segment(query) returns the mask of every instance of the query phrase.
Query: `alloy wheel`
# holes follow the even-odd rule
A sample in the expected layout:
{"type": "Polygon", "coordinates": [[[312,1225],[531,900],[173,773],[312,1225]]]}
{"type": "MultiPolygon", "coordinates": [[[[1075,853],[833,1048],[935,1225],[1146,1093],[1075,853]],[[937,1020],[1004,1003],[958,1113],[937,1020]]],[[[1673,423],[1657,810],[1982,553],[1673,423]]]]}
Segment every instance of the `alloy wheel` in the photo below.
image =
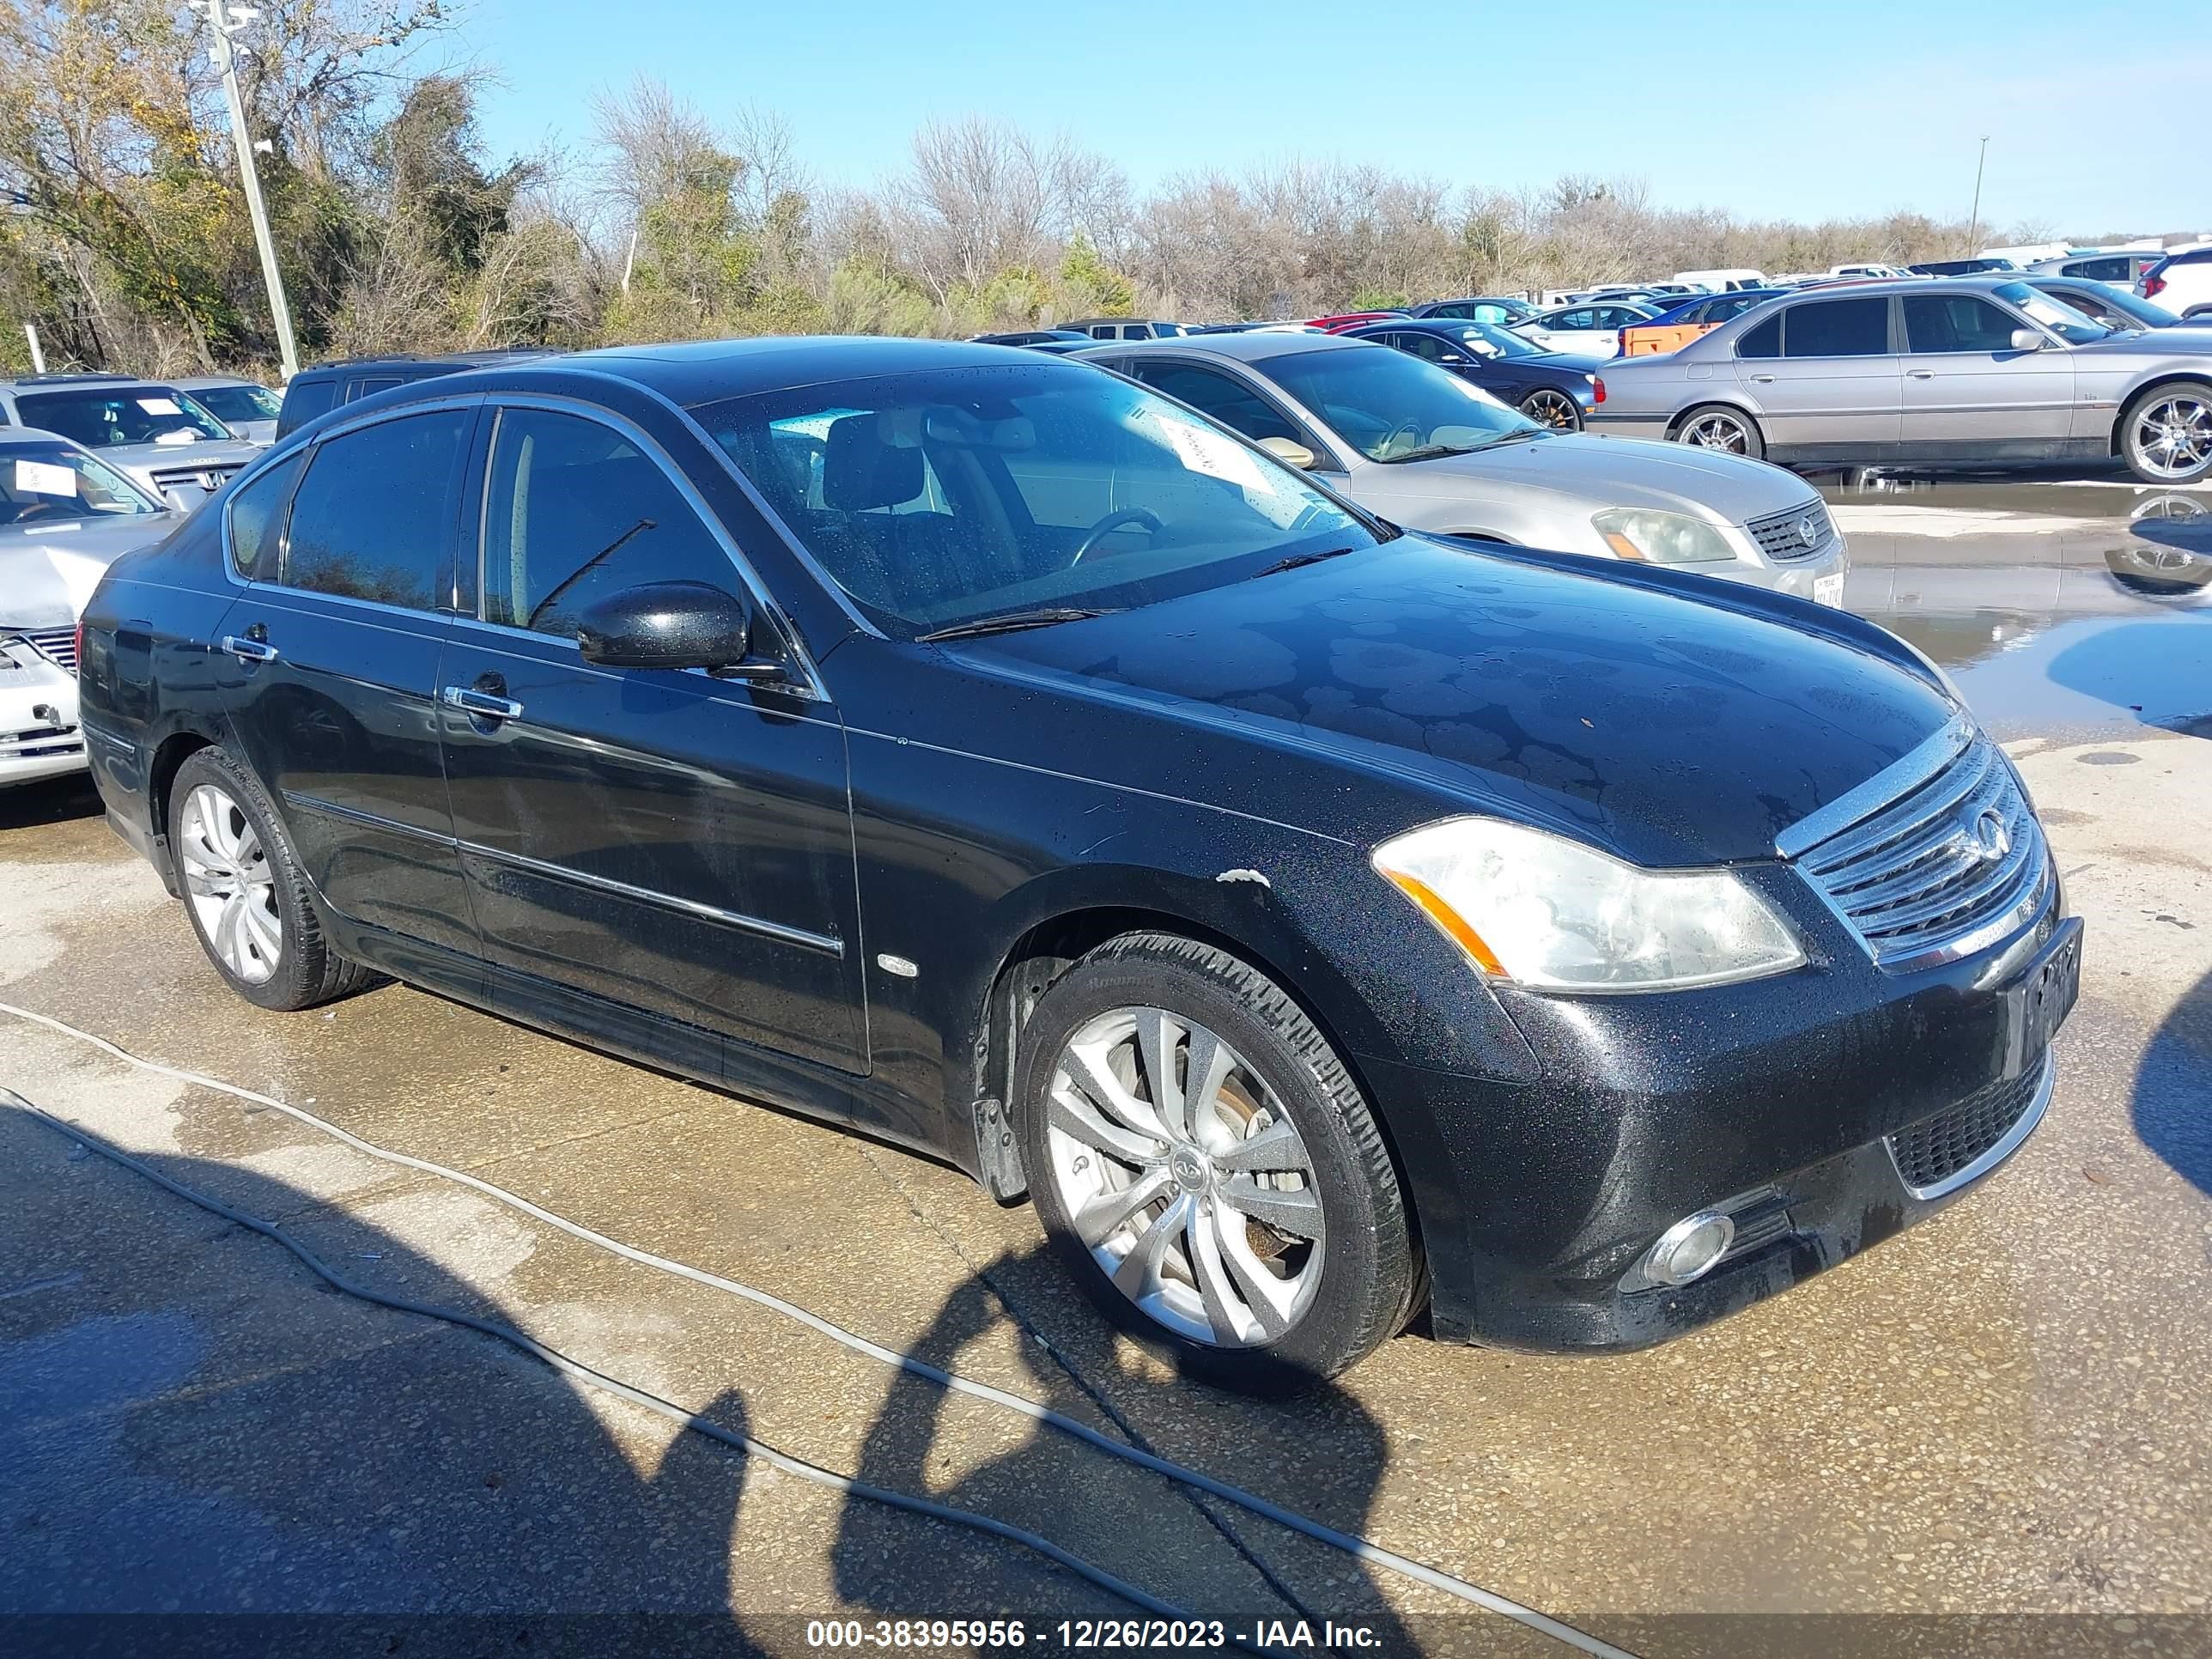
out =
{"type": "Polygon", "coordinates": [[[2195,393],[2182,392],[2155,398],[2138,409],[2131,422],[2130,445],[2144,470],[2158,475],[2179,479],[2190,477],[2212,459],[2212,403],[2195,393]]]}
{"type": "Polygon", "coordinates": [[[1194,1341],[1230,1348],[1269,1344],[1288,1333],[1310,1307],[1321,1279],[1326,1232],[1310,1152],[1279,1099],[1245,1060],[1218,1035],[1187,1018],[1157,1007],[1122,1007],[1092,1018],[1069,1039],[1056,1061],[1046,1104],[1050,1179],[1085,1249],[1119,1291],[1156,1322],[1194,1341]]]}
{"type": "Polygon", "coordinates": [[[1581,426],[1579,413],[1572,398],[1554,389],[1544,388],[1531,393],[1521,405],[1523,413],[1540,424],[1558,430],[1574,431],[1581,426]]]}
{"type": "Polygon", "coordinates": [[[1737,454],[1746,454],[1749,447],[1748,433],[1741,422],[1735,417],[1714,410],[1699,416],[1685,427],[1680,435],[1680,441],[1690,446],[1719,450],[1737,454]]]}
{"type": "Polygon", "coordinates": [[[261,984],[277,970],[283,947],[283,928],[268,854],[252,822],[229,793],[204,783],[191,790],[179,818],[180,853],[187,894],[206,939],[223,964],[243,983],[261,984]]]}

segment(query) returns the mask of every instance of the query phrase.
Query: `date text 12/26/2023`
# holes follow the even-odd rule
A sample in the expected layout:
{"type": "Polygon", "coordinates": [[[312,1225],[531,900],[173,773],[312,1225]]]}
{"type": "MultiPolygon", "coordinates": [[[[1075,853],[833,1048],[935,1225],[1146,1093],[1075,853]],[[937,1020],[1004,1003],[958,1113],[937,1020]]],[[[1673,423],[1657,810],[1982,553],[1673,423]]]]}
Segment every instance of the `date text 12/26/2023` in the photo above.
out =
{"type": "Polygon", "coordinates": [[[1062,1620],[1048,1624],[1005,1617],[990,1620],[810,1620],[805,1629],[808,1647],[826,1650],[878,1650],[926,1653],[955,1650],[988,1651],[1037,1648],[1048,1651],[1123,1650],[1225,1648],[1232,1644],[1278,1651],[1370,1650],[1380,1646],[1380,1638],[1370,1626],[1322,1621],[1316,1626],[1304,1620],[1255,1621],[1244,1630],[1219,1620],[1146,1619],[1062,1620]]]}

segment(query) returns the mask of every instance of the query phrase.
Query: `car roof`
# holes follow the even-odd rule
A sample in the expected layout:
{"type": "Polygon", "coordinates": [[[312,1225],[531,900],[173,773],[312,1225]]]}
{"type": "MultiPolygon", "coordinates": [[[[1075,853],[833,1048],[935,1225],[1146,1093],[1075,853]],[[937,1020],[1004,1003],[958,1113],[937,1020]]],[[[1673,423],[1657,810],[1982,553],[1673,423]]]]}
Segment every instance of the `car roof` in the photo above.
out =
{"type": "Polygon", "coordinates": [[[402,368],[420,365],[439,366],[456,369],[495,366],[562,355],[557,349],[548,347],[512,347],[441,354],[385,354],[330,360],[307,366],[290,377],[293,382],[306,377],[386,368],[402,368]]]}
{"type": "Polygon", "coordinates": [[[1038,363],[1042,354],[1030,348],[897,337],[770,337],[641,346],[623,346],[555,355],[505,367],[518,380],[587,372],[608,374],[637,384],[685,407],[799,386],[908,372],[1038,363]]]}
{"type": "Polygon", "coordinates": [[[264,383],[250,376],[237,374],[212,374],[175,379],[164,383],[186,390],[229,386],[264,386],[264,383]]]}
{"type": "Polygon", "coordinates": [[[59,445],[68,449],[90,453],[83,447],[64,434],[34,427],[0,424],[0,448],[35,443],[40,446],[59,445]]]}
{"type": "MultiPolygon", "coordinates": [[[[1321,350],[1388,349],[1371,341],[1344,334],[1318,334],[1249,332],[1143,342],[1109,342],[1086,351],[1070,354],[1079,360],[1097,357],[1203,356],[1255,364],[1273,359],[1321,350]]],[[[1381,319],[1375,326],[1398,326],[1424,319],[1381,319]]]]}
{"type": "Polygon", "coordinates": [[[54,374],[0,380],[0,391],[35,393],[56,391],[119,392],[139,386],[173,388],[179,384],[175,380],[160,378],[98,374],[54,374]]]}

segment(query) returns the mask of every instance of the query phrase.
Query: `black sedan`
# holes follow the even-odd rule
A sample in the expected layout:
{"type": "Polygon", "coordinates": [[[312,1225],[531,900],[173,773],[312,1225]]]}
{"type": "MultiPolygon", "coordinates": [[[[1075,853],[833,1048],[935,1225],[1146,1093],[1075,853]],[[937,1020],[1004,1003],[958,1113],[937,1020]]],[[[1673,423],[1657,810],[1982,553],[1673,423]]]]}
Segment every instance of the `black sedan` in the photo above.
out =
{"type": "Polygon", "coordinates": [[[948,1161],[1007,1200],[1028,1192],[1060,1254],[1104,1310],[1199,1373],[1273,1387],[1340,1371],[1426,1310],[1438,1337],[1541,1349],[1632,1348],[1690,1330],[1842,1261],[1948,1202],[2020,1145],[2044,1112],[2079,951],[2040,827],[2009,763],[1909,646],[1850,615],[1667,569],[1424,538],[1370,519],[1221,426],[1117,375],[1010,349],[914,341],[765,339],[599,352],[453,374],[349,404],[273,449],[163,543],[114,565],[83,617],[82,718],[110,821],[158,870],[224,981],[264,1009],[308,1009],[382,974],[948,1161]]]}
{"type": "Polygon", "coordinates": [[[1451,319],[1410,319],[1364,325],[1345,331],[1351,337],[1376,340],[1434,362],[1468,380],[1546,427],[1565,431],[1579,431],[1593,400],[1595,378],[1606,363],[1596,358],[1547,351],[1507,330],[1480,322],[1451,319]]]}

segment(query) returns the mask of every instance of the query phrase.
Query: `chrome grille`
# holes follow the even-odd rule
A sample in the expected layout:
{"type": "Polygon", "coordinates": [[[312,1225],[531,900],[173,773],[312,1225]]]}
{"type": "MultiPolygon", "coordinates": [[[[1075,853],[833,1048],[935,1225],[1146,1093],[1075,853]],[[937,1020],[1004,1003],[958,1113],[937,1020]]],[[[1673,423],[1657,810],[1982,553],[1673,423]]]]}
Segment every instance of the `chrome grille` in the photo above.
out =
{"type": "Polygon", "coordinates": [[[2052,867],[2041,830],[2002,752],[1963,716],[1872,783],[1887,787],[1868,800],[1856,792],[1784,836],[1779,848],[1865,945],[1878,965],[1892,971],[1957,958],[2001,938],[2032,917],[2048,898],[2052,867]],[[1847,821],[1800,846],[1802,832],[1834,812],[1847,821]]]}
{"type": "Polygon", "coordinates": [[[166,493],[172,487],[181,484],[198,487],[212,494],[241,468],[243,462],[155,470],[150,474],[157,490],[166,493]]]}
{"type": "Polygon", "coordinates": [[[1749,521],[1746,527],[1764,556],[1775,562],[1784,562],[1805,559],[1822,550],[1834,538],[1835,532],[1826,503],[1816,498],[1798,508],[1749,521]],[[1805,526],[1809,523],[1813,532],[1809,541],[1805,536],[1805,526]]]}
{"type": "Polygon", "coordinates": [[[77,670],[76,640],[75,629],[21,629],[18,635],[50,661],[72,673],[77,670]]]}

